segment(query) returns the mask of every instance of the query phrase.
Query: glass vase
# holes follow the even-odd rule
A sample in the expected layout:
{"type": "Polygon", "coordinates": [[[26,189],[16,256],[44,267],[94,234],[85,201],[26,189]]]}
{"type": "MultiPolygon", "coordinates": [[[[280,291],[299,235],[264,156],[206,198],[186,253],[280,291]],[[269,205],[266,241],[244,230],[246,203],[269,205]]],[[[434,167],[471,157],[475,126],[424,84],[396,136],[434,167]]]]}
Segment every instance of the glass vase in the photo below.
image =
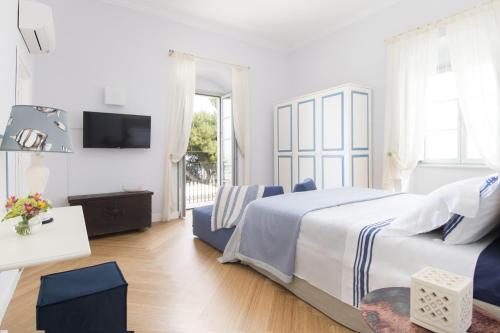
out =
{"type": "Polygon", "coordinates": [[[42,223],[42,222],[39,216],[35,216],[31,218],[26,217],[22,217],[22,220],[15,224],[14,226],[14,230],[18,235],[22,236],[26,236],[34,234],[38,232],[41,227],[42,223]]]}

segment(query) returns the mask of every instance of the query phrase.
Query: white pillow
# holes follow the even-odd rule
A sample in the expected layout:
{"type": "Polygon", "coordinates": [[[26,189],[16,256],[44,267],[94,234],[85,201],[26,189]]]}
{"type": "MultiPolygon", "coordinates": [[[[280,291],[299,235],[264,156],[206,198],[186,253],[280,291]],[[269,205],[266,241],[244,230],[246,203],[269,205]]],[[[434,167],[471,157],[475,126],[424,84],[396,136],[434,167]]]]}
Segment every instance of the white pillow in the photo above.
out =
{"type": "Polygon", "coordinates": [[[406,214],[396,218],[385,230],[401,235],[408,236],[429,232],[441,227],[447,223],[453,213],[459,213],[465,216],[473,217],[478,213],[479,207],[479,188],[485,178],[473,178],[446,185],[428,194],[420,205],[406,214]]]}
{"type": "Polygon", "coordinates": [[[500,223],[500,188],[498,178],[498,174],[489,177],[485,180],[480,189],[480,203],[478,213],[473,217],[469,217],[458,214],[453,214],[443,228],[443,239],[445,244],[467,244],[475,242],[481,239],[497,227],[500,223]]]}

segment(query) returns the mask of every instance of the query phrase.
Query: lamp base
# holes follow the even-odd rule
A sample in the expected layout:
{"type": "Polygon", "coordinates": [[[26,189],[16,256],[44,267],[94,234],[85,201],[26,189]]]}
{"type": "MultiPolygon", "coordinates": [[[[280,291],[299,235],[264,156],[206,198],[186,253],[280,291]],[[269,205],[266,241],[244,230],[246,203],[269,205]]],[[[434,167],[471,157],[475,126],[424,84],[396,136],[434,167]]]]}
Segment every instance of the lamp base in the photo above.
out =
{"type": "Polygon", "coordinates": [[[39,193],[43,193],[46,187],[49,178],[50,172],[49,168],[44,165],[43,162],[44,156],[40,153],[35,153],[31,158],[31,165],[27,168],[26,172],[26,176],[28,188],[30,194],[39,193]]]}

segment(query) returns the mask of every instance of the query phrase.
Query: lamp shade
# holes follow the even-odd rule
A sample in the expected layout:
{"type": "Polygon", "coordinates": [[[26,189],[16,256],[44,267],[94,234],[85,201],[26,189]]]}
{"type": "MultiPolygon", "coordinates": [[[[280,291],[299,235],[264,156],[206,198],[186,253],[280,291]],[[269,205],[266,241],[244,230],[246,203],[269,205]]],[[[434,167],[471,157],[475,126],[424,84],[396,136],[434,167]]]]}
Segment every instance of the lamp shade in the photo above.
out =
{"type": "Polygon", "coordinates": [[[44,152],[53,152],[68,153],[72,152],[69,132],[67,112],[59,109],[49,107],[25,105],[16,105],[12,107],[11,112],[0,148],[1,151],[21,151],[44,152]]]}

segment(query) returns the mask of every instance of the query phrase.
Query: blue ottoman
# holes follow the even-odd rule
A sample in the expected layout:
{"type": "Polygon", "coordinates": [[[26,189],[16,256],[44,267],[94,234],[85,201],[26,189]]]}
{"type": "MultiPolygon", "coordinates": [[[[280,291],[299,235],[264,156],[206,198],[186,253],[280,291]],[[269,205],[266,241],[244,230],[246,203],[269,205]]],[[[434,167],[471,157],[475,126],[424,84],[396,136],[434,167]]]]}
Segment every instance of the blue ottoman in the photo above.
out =
{"type": "MultiPolygon", "coordinates": [[[[213,208],[213,204],[212,205],[194,208],[192,212],[193,216],[193,234],[205,242],[222,252],[223,252],[225,247],[234,231],[234,228],[228,229],[221,229],[214,232],[211,231],[211,217],[213,208]]],[[[266,186],[262,197],[266,197],[283,194],[284,192],[282,186],[266,186]]]]}
{"type": "Polygon", "coordinates": [[[36,308],[36,330],[44,330],[49,333],[71,332],[76,333],[84,332],[101,333],[101,332],[124,333],[127,327],[127,283],[115,261],[94,266],[42,276],[38,300],[36,308]]]}

